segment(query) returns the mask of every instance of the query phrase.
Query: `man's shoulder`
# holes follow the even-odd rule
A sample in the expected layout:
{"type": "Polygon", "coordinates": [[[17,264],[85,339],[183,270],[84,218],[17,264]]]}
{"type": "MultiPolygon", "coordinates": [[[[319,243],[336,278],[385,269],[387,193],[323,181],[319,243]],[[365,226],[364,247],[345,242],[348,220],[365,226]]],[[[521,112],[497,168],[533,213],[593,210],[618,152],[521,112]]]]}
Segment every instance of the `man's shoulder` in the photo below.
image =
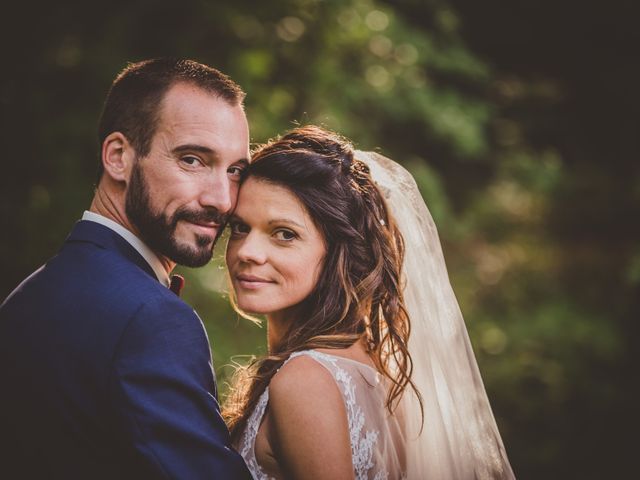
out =
{"type": "Polygon", "coordinates": [[[24,304],[38,304],[44,309],[67,312],[73,311],[75,315],[88,315],[92,318],[110,317],[117,318],[119,323],[136,315],[156,315],[161,319],[173,314],[183,316],[197,317],[193,309],[146,271],[134,262],[114,251],[88,243],[84,244],[65,245],[60,252],[18,286],[5,302],[7,308],[10,304],[19,309],[24,310],[24,304]]]}
{"type": "Polygon", "coordinates": [[[95,275],[99,277],[97,283],[102,284],[102,288],[95,288],[85,294],[86,298],[94,298],[99,302],[105,303],[112,309],[118,305],[130,312],[135,310],[135,316],[153,319],[148,326],[171,322],[173,318],[198,318],[192,307],[187,304],[158,280],[135,264],[124,259],[114,252],[106,251],[100,258],[96,259],[96,270],[95,275]]]}
{"type": "Polygon", "coordinates": [[[119,298],[119,303],[138,300],[143,296],[162,298],[162,289],[167,290],[160,282],[134,262],[117,252],[107,249],[103,249],[91,244],[65,246],[59,253],[49,261],[39,273],[43,281],[48,282],[51,288],[67,288],[76,292],[81,297],[93,298],[98,297],[110,298],[115,296],[119,298]],[[56,285],[59,281],[63,285],[56,285]]]}

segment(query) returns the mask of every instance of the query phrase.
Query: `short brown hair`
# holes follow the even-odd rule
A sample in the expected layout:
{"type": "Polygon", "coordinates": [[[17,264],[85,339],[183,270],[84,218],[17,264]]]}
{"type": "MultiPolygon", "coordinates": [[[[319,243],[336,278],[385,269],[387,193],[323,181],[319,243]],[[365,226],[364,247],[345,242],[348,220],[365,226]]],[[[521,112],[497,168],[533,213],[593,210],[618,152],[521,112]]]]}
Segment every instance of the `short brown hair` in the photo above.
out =
{"type": "MultiPolygon", "coordinates": [[[[165,58],[157,58],[129,64],[117,75],[106,97],[99,123],[98,132],[99,150],[108,135],[117,131],[125,135],[136,151],[137,155],[142,157],[148,155],[159,118],[160,107],[165,94],[173,85],[179,82],[190,83],[225,100],[232,105],[241,105],[245,96],[243,90],[230,78],[216,69],[192,60],[165,58]]],[[[97,180],[102,176],[103,170],[101,158],[97,180]]]]}

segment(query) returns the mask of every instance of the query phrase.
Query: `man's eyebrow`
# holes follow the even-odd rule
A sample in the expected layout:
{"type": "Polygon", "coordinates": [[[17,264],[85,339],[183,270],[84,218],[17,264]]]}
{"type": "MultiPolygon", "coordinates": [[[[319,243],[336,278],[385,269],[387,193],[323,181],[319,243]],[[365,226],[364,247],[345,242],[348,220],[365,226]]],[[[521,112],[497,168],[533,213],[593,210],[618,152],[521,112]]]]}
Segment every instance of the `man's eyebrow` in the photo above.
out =
{"type": "MultiPolygon", "coordinates": [[[[186,152],[196,152],[208,155],[216,158],[217,154],[216,150],[210,148],[202,145],[194,144],[186,144],[184,145],[180,145],[172,149],[171,152],[175,155],[186,152]]],[[[248,166],[250,162],[248,158],[242,158],[233,163],[240,163],[244,166],[248,166]]]]}
{"type": "Polygon", "coordinates": [[[181,153],[188,151],[193,151],[205,154],[212,155],[216,156],[216,151],[208,147],[202,145],[194,144],[183,144],[185,145],[180,145],[172,149],[172,153],[176,154],[181,153]]]}

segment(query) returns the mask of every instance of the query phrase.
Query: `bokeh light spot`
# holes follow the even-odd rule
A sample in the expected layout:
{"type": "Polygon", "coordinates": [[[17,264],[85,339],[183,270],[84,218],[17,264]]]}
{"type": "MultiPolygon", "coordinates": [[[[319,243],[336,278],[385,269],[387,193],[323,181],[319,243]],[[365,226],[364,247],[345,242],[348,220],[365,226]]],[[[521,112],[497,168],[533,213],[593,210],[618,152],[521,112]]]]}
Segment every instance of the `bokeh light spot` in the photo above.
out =
{"type": "Polygon", "coordinates": [[[369,12],[365,18],[365,23],[371,30],[376,31],[383,31],[388,27],[389,23],[389,19],[387,14],[378,10],[374,10],[369,12]]]}
{"type": "Polygon", "coordinates": [[[399,63],[403,65],[408,66],[415,64],[419,57],[417,48],[411,44],[405,43],[400,45],[396,48],[394,53],[396,59],[399,63]]]}
{"type": "Polygon", "coordinates": [[[488,353],[494,355],[502,353],[506,347],[508,340],[507,336],[501,329],[496,326],[491,326],[482,332],[480,341],[482,349],[488,353]]]}
{"type": "Polygon", "coordinates": [[[390,54],[393,49],[393,44],[391,40],[387,37],[383,35],[374,35],[369,42],[369,50],[374,54],[380,57],[386,57],[390,54]]]}
{"type": "Polygon", "coordinates": [[[392,84],[393,80],[390,74],[387,69],[380,65],[374,65],[369,67],[368,67],[365,73],[365,77],[367,82],[374,87],[380,89],[388,89],[392,84]]]}
{"type": "Polygon", "coordinates": [[[284,17],[278,24],[276,28],[276,32],[278,36],[283,40],[290,42],[294,42],[298,40],[304,33],[306,28],[304,22],[300,19],[296,17],[288,16],[290,17],[284,17]]]}

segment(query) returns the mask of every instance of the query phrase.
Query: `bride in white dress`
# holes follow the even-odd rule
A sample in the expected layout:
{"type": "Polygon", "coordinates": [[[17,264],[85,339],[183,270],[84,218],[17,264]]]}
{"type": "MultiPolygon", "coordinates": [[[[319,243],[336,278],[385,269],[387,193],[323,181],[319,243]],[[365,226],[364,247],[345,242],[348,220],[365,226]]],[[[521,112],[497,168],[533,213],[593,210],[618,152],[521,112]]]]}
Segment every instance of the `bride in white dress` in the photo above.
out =
{"type": "Polygon", "coordinates": [[[238,371],[224,412],[235,444],[256,479],[473,479],[514,478],[487,399],[459,309],[450,287],[435,227],[410,175],[397,164],[376,154],[355,152],[345,139],[317,127],[302,127],[258,149],[247,172],[234,215],[230,219],[231,234],[226,257],[238,311],[267,316],[269,355],[238,371]]]}

